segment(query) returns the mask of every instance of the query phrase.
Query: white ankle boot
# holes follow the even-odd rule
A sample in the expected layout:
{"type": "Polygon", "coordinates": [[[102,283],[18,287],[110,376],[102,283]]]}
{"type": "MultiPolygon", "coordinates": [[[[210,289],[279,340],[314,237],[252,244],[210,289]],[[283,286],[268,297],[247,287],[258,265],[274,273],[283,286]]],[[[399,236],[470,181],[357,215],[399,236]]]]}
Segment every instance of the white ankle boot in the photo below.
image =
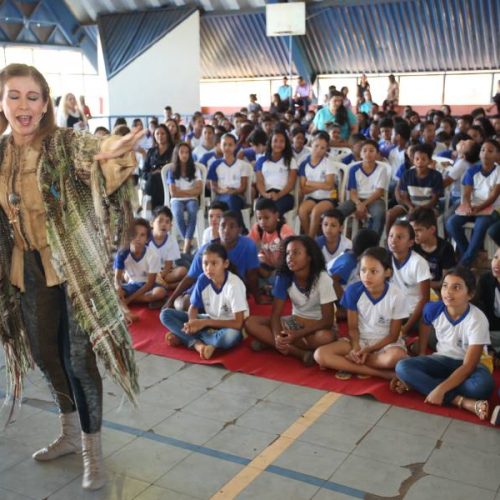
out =
{"type": "Polygon", "coordinates": [[[81,433],[82,439],[82,449],[84,473],[83,472],[82,489],[95,490],[102,488],[105,484],[106,480],[104,469],[101,442],[101,435],[100,431],[92,434],[81,433]]]}
{"type": "Polygon", "coordinates": [[[80,436],[81,430],[78,414],[76,411],[71,413],[61,413],[59,416],[61,423],[61,435],[54,441],[46,447],[35,452],[32,456],[36,461],[49,461],[64,455],[81,452],[81,440],[80,436]]]}

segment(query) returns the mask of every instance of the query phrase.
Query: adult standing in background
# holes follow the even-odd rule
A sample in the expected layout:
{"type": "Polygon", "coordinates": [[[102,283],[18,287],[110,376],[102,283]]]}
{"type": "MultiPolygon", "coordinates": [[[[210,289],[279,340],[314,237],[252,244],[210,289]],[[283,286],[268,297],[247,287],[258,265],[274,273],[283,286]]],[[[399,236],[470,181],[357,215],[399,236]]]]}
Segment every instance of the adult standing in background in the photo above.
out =
{"type": "Polygon", "coordinates": [[[395,76],[392,74],[388,76],[389,82],[389,86],[388,88],[386,100],[394,106],[397,106],[399,101],[399,85],[396,80],[395,76]]]}
{"type": "Polygon", "coordinates": [[[298,82],[297,86],[295,90],[295,104],[299,106],[303,106],[305,112],[307,112],[309,106],[312,102],[313,93],[311,84],[305,81],[305,79],[301,76],[298,77],[298,82]]]}
{"type": "Polygon", "coordinates": [[[360,105],[364,102],[365,98],[364,99],[364,94],[366,90],[370,90],[370,85],[368,81],[367,77],[365,73],[363,73],[360,78],[360,80],[358,84],[357,85],[357,97],[358,101],[357,102],[358,110],[360,105]]]}
{"type": "Polygon", "coordinates": [[[83,112],[80,108],[74,94],[70,93],[66,93],[61,99],[57,111],[57,126],[67,128],[73,128],[76,130],[84,130],[88,128],[88,124],[83,112]]]}
{"type": "Polygon", "coordinates": [[[132,400],[138,389],[137,373],[126,323],[108,270],[111,260],[112,226],[119,233],[126,230],[128,216],[133,217],[130,197],[133,187],[127,181],[136,165],[132,150],[142,134],[137,131],[120,138],[111,137],[102,141],[93,135],[79,133],[71,128],[57,128],[47,81],[35,67],[22,64],[9,64],[0,73],[0,135],[10,126],[11,133],[0,138],[0,341],[4,349],[8,382],[6,400],[11,406],[7,424],[12,420],[14,407],[22,398],[23,379],[35,361],[47,379],[58,407],[62,430],[58,439],[33,454],[36,461],[49,461],[64,455],[83,452],[83,488],[94,490],[104,486],[105,478],[101,444],[102,406],[102,383],[94,352],[98,355],[115,381],[121,385],[132,400]]]}
{"type": "Polygon", "coordinates": [[[283,83],[278,89],[278,93],[282,102],[284,103],[288,103],[288,107],[291,107],[292,92],[292,88],[288,83],[288,79],[285,75],[283,78],[283,83]]]}

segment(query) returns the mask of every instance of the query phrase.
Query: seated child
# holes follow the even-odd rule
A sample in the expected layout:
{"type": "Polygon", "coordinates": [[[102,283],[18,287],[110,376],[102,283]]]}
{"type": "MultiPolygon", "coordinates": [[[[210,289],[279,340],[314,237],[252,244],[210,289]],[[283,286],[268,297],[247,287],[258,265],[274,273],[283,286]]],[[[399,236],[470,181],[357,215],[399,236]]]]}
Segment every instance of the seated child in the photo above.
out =
{"type": "MultiPolygon", "coordinates": [[[[234,265],[236,271],[245,281],[249,292],[254,295],[257,303],[267,302],[268,298],[261,296],[258,287],[258,270],[260,266],[256,244],[249,238],[241,235],[244,226],[240,212],[228,211],[223,214],[220,223],[219,228],[220,242],[227,250],[230,262],[234,265]]],[[[186,310],[189,306],[189,301],[190,288],[196,281],[203,272],[202,261],[202,257],[205,246],[200,247],[196,253],[187,274],[182,280],[167,301],[166,306],[170,308],[174,306],[180,310],[186,310]]]]}
{"type": "Polygon", "coordinates": [[[394,127],[394,121],[390,118],[384,118],[379,122],[380,134],[381,136],[378,142],[380,155],[384,158],[388,158],[391,151],[395,148],[395,144],[393,143],[392,138],[394,127]]]}
{"type": "Polygon", "coordinates": [[[342,138],[342,130],[340,125],[336,123],[330,122],[326,127],[328,134],[330,138],[330,146],[333,148],[343,148],[349,146],[347,140],[342,138]]]}
{"type": "Polygon", "coordinates": [[[115,288],[122,301],[127,305],[134,302],[143,303],[150,303],[162,300],[166,297],[167,291],[163,286],[156,284],[156,278],[161,269],[160,257],[156,251],[146,245],[151,236],[151,230],[149,222],[141,218],[136,218],[132,223],[129,248],[118,251],[115,257],[113,268],[115,272],[115,288]]]}
{"type": "Polygon", "coordinates": [[[312,238],[316,237],[318,233],[321,217],[323,212],[336,206],[337,202],[337,194],[335,190],[335,168],[328,157],[328,137],[325,132],[319,131],[313,136],[311,155],[306,158],[301,164],[298,171],[300,190],[303,200],[300,204],[298,211],[303,233],[308,235],[312,238]]]}
{"type": "Polygon", "coordinates": [[[352,249],[348,249],[331,261],[327,270],[333,280],[334,288],[337,297],[340,301],[343,295],[345,287],[352,283],[359,281],[359,258],[366,249],[379,245],[379,236],[373,231],[369,229],[361,229],[356,235],[352,243],[352,249]]]}
{"type": "Polygon", "coordinates": [[[361,154],[361,149],[363,144],[366,140],[366,137],[361,133],[351,134],[349,148],[350,146],[352,153],[346,156],[341,160],[343,164],[350,165],[354,163],[358,163],[362,161],[361,154]]]}
{"type": "Polygon", "coordinates": [[[411,224],[405,221],[396,221],[391,228],[388,238],[388,245],[389,249],[392,254],[393,264],[393,275],[391,281],[399,287],[405,296],[405,303],[407,307],[407,315],[408,319],[402,328],[401,332],[403,337],[409,336],[413,329],[418,329],[418,323],[420,319],[424,305],[430,300],[430,283],[431,275],[428,262],[416,252],[412,250],[415,240],[415,233],[411,224]]]}
{"type": "Polygon", "coordinates": [[[459,266],[449,271],[445,276],[441,292],[442,300],[425,304],[421,326],[421,353],[425,352],[426,341],[433,326],[437,339],[436,353],[402,360],[396,365],[396,377],[391,382],[391,389],[401,394],[411,388],[426,396],[425,402],[434,405],[453,405],[476,414],[480,420],[485,420],[489,413],[488,399],[494,390],[495,384],[489,371],[481,362],[481,357],[490,341],[487,318],[478,308],[470,303],[475,287],[475,276],[469,269],[459,266]]]}
{"type": "Polygon", "coordinates": [[[184,239],[183,252],[187,254],[191,252],[191,247],[194,234],[196,228],[198,211],[200,207],[199,198],[202,193],[203,185],[203,180],[201,172],[195,163],[191,155],[191,147],[186,143],[179,143],[174,149],[172,165],[167,174],[167,182],[170,195],[170,205],[172,210],[175,215],[175,224],[180,235],[184,239]],[[186,220],[185,213],[187,213],[187,223],[186,220]]]}
{"type": "Polygon", "coordinates": [[[484,313],[488,320],[491,341],[491,345],[495,353],[496,357],[500,359],[500,248],[497,248],[494,256],[491,261],[491,270],[481,275],[478,281],[476,292],[473,302],[484,313]]]}
{"type": "Polygon", "coordinates": [[[325,265],[323,256],[315,241],[306,236],[290,236],[284,242],[281,260],[273,290],[274,298],[271,317],[252,316],[246,321],[245,328],[248,334],[257,339],[252,344],[252,349],[261,350],[264,345],[276,348],[281,354],[293,356],[301,360],[307,366],[314,365],[313,351],[321,345],[328,344],[334,340],[334,302],[336,298],[330,279],[324,269],[325,265]],[[288,297],[292,303],[292,318],[282,318],[283,308],[288,297]]]}
{"type": "Polygon", "coordinates": [[[213,240],[219,239],[219,228],[220,220],[224,212],[229,211],[228,205],[224,202],[219,201],[215,201],[210,204],[208,211],[208,220],[209,226],[203,231],[202,245],[209,243],[213,240]]]}
{"type": "Polygon", "coordinates": [[[253,240],[259,251],[258,255],[260,263],[259,274],[260,278],[268,278],[272,276],[278,267],[282,243],[285,238],[294,234],[293,229],[287,225],[280,214],[274,201],[266,198],[259,198],[256,202],[255,208],[257,223],[253,225],[248,237],[253,240]]]}
{"type": "Polygon", "coordinates": [[[205,154],[215,152],[215,146],[216,142],[215,135],[215,128],[211,125],[204,125],[202,132],[202,143],[193,149],[192,154],[194,161],[200,161],[205,154]]]}
{"type": "Polygon", "coordinates": [[[368,218],[368,214],[370,214],[369,227],[376,231],[380,238],[384,228],[385,210],[386,209],[384,198],[389,182],[387,168],[383,165],[377,163],[378,151],[378,144],[370,139],[364,142],[361,151],[362,163],[352,166],[349,171],[349,176],[347,188],[350,193],[350,199],[342,203],[338,208],[343,214],[345,218],[354,212],[356,217],[360,220],[364,220],[368,218]]]}
{"type": "Polygon", "coordinates": [[[488,139],[481,145],[480,156],[481,164],[468,169],[463,179],[463,201],[456,213],[446,221],[446,229],[457,244],[457,252],[460,256],[460,264],[470,266],[473,262],[477,253],[483,244],[486,233],[490,226],[500,218],[497,210],[500,206],[500,164],[500,145],[496,140],[488,139]],[[465,235],[464,225],[468,222],[475,222],[469,242],[465,235]]]}
{"type": "Polygon", "coordinates": [[[171,346],[183,344],[187,347],[196,349],[202,359],[206,360],[211,358],[216,348],[229,349],[238,344],[242,339],[242,330],[245,317],[248,316],[249,308],[246,297],[245,285],[237,275],[228,270],[230,266],[226,249],[219,243],[212,243],[203,248],[202,260],[203,272],[198,278],[190,297],[190,305],[188,313],[174,309],[163,309],[160,315],[161,323],[171,331],[165,335],[165,341],[171,346]],[[200,315],[200,311],[206,314],[200,315]]]}
{"type": "Polygon", "coordinates": [[[441,288],[441,280],[446,271],[450,269],[456,265],[456,259],[454,249],[450,243],[437,235],[437,222],[435,213],[431,208],[417,207],[409,216],[409,221],[413,228],[415,233],[415,244],[412,249],[424,258],[428,262],[431,274],[431,287],[438,295],[441,288]]]}
{"type": "Polygon", "coordinates": [[[365,376],[378,376],[392,380],[396,363],[407,356],[405,344],[399,337],[402,321],[407,315],[404,295],[397,286],[388,282],[392,272],[391,255],[382,247],[373,247],[364,251],[360,260],[360,275],[361,281],[348,286],[340,303],[347,311],[347,316],[349,337],[344,337],[331,344],[319,347],[313,355],[320,367],[338,370],[336,377],[345,380],[353,373],[365,376]]]}
{"type": "Polygon", "coordinates": [[[265,157],[259,159],[255,164],[256,184],[258,195],[265,198],[271,199],[276,202],[280,214],[283,215],[288,211],[293,209],[294,203],[293,191],[295,187],[297,176],[297,164],[293,156],[292,148],[286,132],[281,129],[275,129],[269,139],[265,157]]]}
{"type": "Polygon", "coordinates": [[[266,134],[263,130],[258,128],[256,129],[249,135],[248,140],[250,147],[246,148],[241,148],[238,153],[237,157],[246,161],[253,164],[260,158],[264,156],[268,138],[266,134]]]}
{"type": "Polygon", "coordinates": [[[304,131],[301,127],[296,127],[292,130],[291,135],[293,156],[298,166],[311,154],[310,148],[306,147],[307,141],[304,131]]]}
{"type": "Polygon", "coordinates": [[[388,233],[395,220],[400,217],[410,213],[418,207],[423,207],[438,210],[439,199],[443,194],[443,181],[442,174],[434,169],[430,168],[432,160],[432,151],[430,146],[426,144],[421,144],[413,147],[413,160],[415,167],[408,170],[403,174],[399,182],[399,190],[400,204],[390,209],[386,215],[386,232],[388,233]]]}
{"type": "Polygon", "coordinates": [[[322,235],[316,238],[316,242],[322,251],[326,264],[326,269],[329,269],[334,259],[342,254],[346,250],[350,250],[352,247],[352,242],[343,235],[343,226],[344,216],[338,209],[333,208],[328,210],[327,210],[321,214],[321,227],[322,235]]]}
{"type": "Polygon", "coordinates": [[[179,247],[175,238],[170,235],[170,231],[172,226],[172,212],[167,206],[162,207],[157,207],[154,212],[152,224],[152,236],[147,246],[156,250],[160,258],[161,271],[157,276],[156,281],[168,290],[175,289],[179,282],[183,279],[187,272],[186,266],[176,266],[175,262],[181,258],[179,247]]]}
{"type": "Polygon", "coordinates": [[[223,158],[215,161],[211,164],[208,170],[207,178],[210,182],[211,193],[215,196],[215,200],[227,203],[230,209],[238,211],[245,207],[245,201],[244,197],[249,180],[247,163],[235,157],[236,139],[231,133],[226,133],[222,138],[221,142],[223,154],[223,158]]]}

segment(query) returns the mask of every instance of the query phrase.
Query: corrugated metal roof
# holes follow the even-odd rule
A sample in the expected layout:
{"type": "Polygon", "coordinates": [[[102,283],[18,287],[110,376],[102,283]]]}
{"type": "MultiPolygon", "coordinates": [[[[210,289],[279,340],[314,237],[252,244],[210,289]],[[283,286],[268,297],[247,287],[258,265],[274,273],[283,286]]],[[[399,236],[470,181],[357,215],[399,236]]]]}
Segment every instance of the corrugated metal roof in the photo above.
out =
{"type": "Polygon", "coordinates": [[[229,78],[258,76],[265,77],[288,73],[288,38],[280,37],[266,37],[265,15],[262,11],[242,14],[206,14],[200,18],[201,64],[203,78],[229,78]]]}
{"type": "MultiPolygon", "coordinates": [[[[348,3],[337,1],[307,3],[307,36],[297,37],[304,50],[310,67],[315,74],[397,72],[443,70],[474,70],[499,68],[500,1],[496,0],[428,0],[378,1],[370,0],[348,3]]],[[[201,50],[202,72],[204,78],[265,77],[282,75],[288,71],[288,38],[265,38],[265,11],[248,13],[207,15],[201,17],[201,50]]]]}
{"type": "Polygon", "coordinates": [[[177,26],[198,9],[194,7],[183,7],[175,9],[170,8],[124,14],[116,14],[101,16],[98,19],[99,32],[103,49],[104,59],[108,79],[115,75],[151,46],[177,26]]]}
{"type": "Polygon", "coordinates": [[[462,70],[492,69],[499,66],[499,56],[500,4],[497,0],[412,0],[407,1],[334,6],[311,5],[308,10],[307,35],[302,39],[312,66],[318,73],[400,72],[407,71],[462,70]]]}

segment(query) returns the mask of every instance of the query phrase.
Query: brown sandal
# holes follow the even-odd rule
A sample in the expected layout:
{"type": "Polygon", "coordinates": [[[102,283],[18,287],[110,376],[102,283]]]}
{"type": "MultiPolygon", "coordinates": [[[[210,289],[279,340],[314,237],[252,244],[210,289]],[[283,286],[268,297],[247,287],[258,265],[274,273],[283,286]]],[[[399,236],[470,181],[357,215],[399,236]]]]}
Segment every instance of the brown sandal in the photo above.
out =
{"type": "Polygon", "coordinates": [[[164,339],[166,344],[171,347],[177,347],[181,345],[181,340],[171,332],[167,332],[165,335],[164,339]]]}
{"type": "Polygon", "coordinates": [[[390,389],[392,392],[396,392],[398,394],[402,394],[405,392],[411,391],[408,385],[403,381],[397,377],[395,377],[391,379],[390,384],[390,389]]]}

